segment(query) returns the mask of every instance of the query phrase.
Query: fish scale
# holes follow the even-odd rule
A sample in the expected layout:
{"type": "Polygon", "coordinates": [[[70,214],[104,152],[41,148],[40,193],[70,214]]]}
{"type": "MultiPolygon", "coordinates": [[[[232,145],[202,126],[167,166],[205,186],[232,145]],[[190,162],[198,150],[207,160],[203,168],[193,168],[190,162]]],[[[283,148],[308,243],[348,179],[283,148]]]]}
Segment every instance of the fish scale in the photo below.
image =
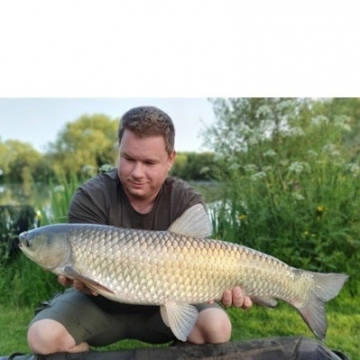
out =
{"type": "Polygon", "coordinates": [[[297,309],[314,334],[321,339],[324,338],[327,326],[324,303],[337,295],[347,278],[345,274],[325,274],[296,269],[273,257],[250,248],[221,240],[207,239],[197,236],[206,232],[201,228],[207,224],[202,205],[198,204],[189,209],[165,231],[154,231],[119,228],[105,225],[87,224],[65,224],[49,225],[20,234],[20,249],[31,259],[47,269],[57,274],[80,280],[93,290],[112,300],[129,304],[159,305],[164,322],[171,328],[177,338],[185,341],[196,321],[198,311],[191,305],[221,299],[225,290],[240,286],[244,294],[250,297],[256,303],[270,307],[276,306],[276,298],[285,301],[297,309]]]}
{"type": "Polygon", "coordinates": [[[113,228],[111,232],[107,230],[105,235],[103,226],[95,226],[91,232],[84,233],[81,228],[75,229],[69,236],[73,249],[74,259],[78,264],[76,269],[85,275],[89,271],[100,283],[116,293],[121,294],[124,288],[128,288],[130,283],[138,283],[143,290],[139,293],[126,291],[126,298],[120,298],[121,301],[129,303],[153,303],[155,298],[158,304],[171,300],[178,302],[189,302],[189,294],[191,294],[190,303],[198,303],[208,301],[212,299],[220,299],[224,290],[235,285],[241,285],[245,293],[250,296],[259,296],[268,295],[290,302],[294,296],[304,303],[304,296],[312,285],[313,279],[311,275],[302,274],[295,276],[290,268],[276,259],[241,246],[216,240],[194,239],[167,232],[154,232],[142,230],[132,230],[113,228]],[[300,286],[288,287],[277,284],[279,278],[283,283],[297,281],[300,286]],[[136,277],[131,269],[135,265],[137,272],[136,277]],[[283,272],[285,277],[279,275],[279,271],[283,272]],[[166,284],[159,287],[152,284],[166,284]],[[110,250],[112,254],[111,258],[107,255],[110,250]],[[111,278],[116,279],[112,282],[108,282],[111,278]],[[191,254],[190,249],[196,250],[191,254]],[[167,251],[163,251],[165,244],[167,251]]]}

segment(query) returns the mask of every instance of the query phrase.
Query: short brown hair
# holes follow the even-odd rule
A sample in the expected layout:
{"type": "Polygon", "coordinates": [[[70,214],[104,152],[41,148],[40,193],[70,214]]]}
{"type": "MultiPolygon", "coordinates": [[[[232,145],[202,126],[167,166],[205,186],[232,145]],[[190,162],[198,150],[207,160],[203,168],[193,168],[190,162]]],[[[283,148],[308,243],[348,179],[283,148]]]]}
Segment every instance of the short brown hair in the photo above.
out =
{"type": "Polygon", "coordinates": [[[129,130],[139,137],[159,136],[163,136],[165,141],[167,154],[171,154],[174,149],[175,130],[174,125],[170,117],[164,112],[156,107],[148,106],[142,106],[133,108],[126,112],[122,117],[119,124],[118,133],[118,143],[120,144],[125,129],[129,130]]]}

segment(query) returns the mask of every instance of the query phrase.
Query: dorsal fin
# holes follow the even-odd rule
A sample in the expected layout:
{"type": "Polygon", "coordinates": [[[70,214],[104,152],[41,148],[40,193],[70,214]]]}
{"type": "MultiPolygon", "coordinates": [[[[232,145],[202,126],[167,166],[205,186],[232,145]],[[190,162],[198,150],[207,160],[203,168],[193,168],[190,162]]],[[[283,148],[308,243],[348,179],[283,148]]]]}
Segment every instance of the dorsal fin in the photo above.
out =
{"type": "Polygon", "coordinates": [[[212,233],[212,226],[208,215],[203,205],[199,203],[189,208],[177,219],[172,223],[168,230],[169,231],[181,235],[202,238],[209,237],[212,233]]]}

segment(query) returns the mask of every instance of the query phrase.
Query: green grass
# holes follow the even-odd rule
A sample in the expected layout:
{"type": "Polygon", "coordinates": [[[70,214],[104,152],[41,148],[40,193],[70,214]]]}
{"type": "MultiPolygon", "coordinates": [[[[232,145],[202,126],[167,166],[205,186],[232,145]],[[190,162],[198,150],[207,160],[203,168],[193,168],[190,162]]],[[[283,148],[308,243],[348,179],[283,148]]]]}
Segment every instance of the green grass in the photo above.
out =
{"type": "MultiPolygon", "coordinates": [[[[240,309],[233,309],[230,313],[233,326],[233,340],[242,340],[266,337],[289,336],[307,336],[314,339],[314,336],[308,328],[297,311],[285,303],[279,303],[275,309],[268,309],[258,306],[254,306],[248,311],[243,311],[240,309]]],[[[331,349],[335,349],[343,351],[354,359],[359,358],[360,348],[359,340],[360,332],[360,315],[358,301],[356,298],[351,298],[343,295],[337,298],[326,305],[328,324],[328,329],[324,344],[331,349]]]]}
{"type": "MultiPolygon", "coordinates": [[[[228,309],[232,321],[233,327],[232,341],[236,341],[268,337],[291,336],[306,336],[314,338],[296,310],[284,303],[280,303],[275,309],[268,309],[258,306],[253,306],[248,312],[241,309],[228,309]]],[[[324,344],[331,349],[336,349],[344,352],[352,359],[358,358],[360,353],[360,345],[359,341],[360,331],[360,316],[358,300],[344,293],[326,305],[328,322],[329,323],[327,335],[324,344]]],[[[29,353],[26,338],[27,325],[33,315],[33,308],[25,306],[19,307],[14,306],[9,298],[8,304],[0,304],[0,322],[1,326],[0,355],[5,355],[15,352],[29,353]]],[[[95,350],[117,350],[152,346],[138,341],[126,340],[95,350]]]]}
{"type": "Polygon", "coordinates": [[[27,326],[34,313],[33,309],[25,307],[17,307],[12,304],[10,299],[7,305],[0,304],[0,324],[1,328],[0,333],[0,356],[8,355],[14,352],[20,352],[29,353],[29,349],[27,345],[26,338],[27,326]]]}

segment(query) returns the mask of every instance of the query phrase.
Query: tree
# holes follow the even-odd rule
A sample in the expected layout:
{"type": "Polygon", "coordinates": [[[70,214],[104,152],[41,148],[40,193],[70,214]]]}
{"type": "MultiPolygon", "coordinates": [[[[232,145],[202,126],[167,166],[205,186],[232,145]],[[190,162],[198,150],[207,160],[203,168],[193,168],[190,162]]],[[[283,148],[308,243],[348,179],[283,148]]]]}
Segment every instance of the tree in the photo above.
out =
{"type": "Polygon", "coordinates": [[[287,127],[290,121],[290,117],[294,115],[301,104],[298,99],[278,98],[231,98],[229,99],[211,99],[216,116],[218,120],[216,125],[208,128],[203,131],[204,142],[208,147],[212,147],[216,154],[229,156],[231,158],[240,152],[244,152],[248,149],[250,144],[266,138],[275,138],[279,132],[287,127]]]}
{"type": "Polygon", "coordinates": [[[6,145],[1,141],[1,137],[0,140],[0,180],[3,180],[4,176],[8,173],[8,168],[7,151],[8,151],[6,145]]]}
{"type": "Polygon", "coordinates": [[[335,98],[327,102],[325,106],[324,113],[325,111],[328,118],[332,118],[339,123],[344,125],[343,139],[344,145],[353,155],[354,159],[359,158],[360,150],[360,98],[335,98]],[[346,131],[346,130],[351,127],[351,131],[346,131]]]}
{"type": "Polygon", "coordinates": [[[0,167],[3,171],[4,181],[15,183],[28,183],[37,176],[36,169],[37,165],[42,161],[43,155],[33,148],[31,144],[22,142],[17,140],[8,140],[3,143],[0,142],[0,155],[1,153],[0,167]]]}
{"type": "Polygon", "coordinates": [[[73,122],[67,123],[64,129],[59,133],[56,142],[50,144],[47,156],[52,160],[54,169],[57,174],[62,174],[69,175],[73,173],[80,174],[84,168],[92,168],[97,169],[103,165],[107,164],[114,165],[117,157],[117,146],[116,133],[119,121],[110,119],[107,115],[100,114],[84,115],[73,122]]]}
{"type": "Polygon", "coordinates": [[[199,181],[208,180],[214,177],[214,172],[213,174],[214,166],[214,154],[209,152],[202,153],[190,152],[184,153],[178,153],[175,159],[174,165],[171,171],[171,175],[179,177],[185,180],[195,180],[199,181]]]}
{"type": "Polygon", "coordinates": [[[324,145],[331,144],[345,148],[351,153],[354,159],[358,159],[360,152],[359,140],[360,136],[360,99],[355,98],[299,99],[275,98],[245,98],[233,99],[211,99],[217,119],[217,123],[203,131],[204,142],[215,152],[218,163],[226,173],[226,167],[239,165],[245,163],[255,163],[265,166],[269,159],[261,155],[269,149],[278,155],[288,160],[294,157],[299,157],[299,152],[303,151],[304,157],[310,147],[319,153],[324,145]],[[334,125],[340,131],[332,131],[334,125]]]}

